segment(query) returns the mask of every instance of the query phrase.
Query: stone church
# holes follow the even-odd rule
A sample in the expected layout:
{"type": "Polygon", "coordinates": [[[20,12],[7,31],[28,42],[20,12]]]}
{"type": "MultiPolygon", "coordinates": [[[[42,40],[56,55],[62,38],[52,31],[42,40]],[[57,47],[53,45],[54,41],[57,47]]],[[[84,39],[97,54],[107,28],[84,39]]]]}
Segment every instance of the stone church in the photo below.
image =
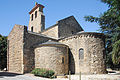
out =
{"type": "Polygon", "coordinates": [[[68,74],[69,70],[71,73],[76,74],[80,72],[84,74],[102,74],[106,73],[105,58],[105,48],[104,42],[105,38],[104,34],[100,33],[92,32],[84,32],[83,28],[80,25],[77,21],[74,16],[71,16],[64,19],[58,21],[52,26],[46,29],[45,28],[45,17],[43,13],[43,10],[44,6],[40,4],[36,3],[33,9],[29,12],[30,16],[29,24],[27,30],[27,26],[17,25],[14,26],[12,30],[8,36],[8,46],[7,51],[8,49],[7,60],[7,68],[9,72],[19,73],[23,74],[24,73],[30,72],[35,68],[42,68],[49,69],[55,71],[55,74],[59,75],[62,74],[68,74]]]}

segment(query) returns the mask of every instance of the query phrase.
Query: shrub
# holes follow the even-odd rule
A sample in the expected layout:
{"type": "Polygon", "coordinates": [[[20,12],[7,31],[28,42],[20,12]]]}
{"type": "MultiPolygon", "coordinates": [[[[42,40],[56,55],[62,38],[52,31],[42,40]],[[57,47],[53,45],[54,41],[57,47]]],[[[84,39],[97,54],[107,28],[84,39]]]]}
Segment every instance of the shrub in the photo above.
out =
{"type": "Polygon", "coordinates": [[[36,68],[32,71],[32,75],[33,74],[36,76],[44,77],[48,78],[52,78],[55,73],[53,70],[50,70],[42,68],[36,68]]]}

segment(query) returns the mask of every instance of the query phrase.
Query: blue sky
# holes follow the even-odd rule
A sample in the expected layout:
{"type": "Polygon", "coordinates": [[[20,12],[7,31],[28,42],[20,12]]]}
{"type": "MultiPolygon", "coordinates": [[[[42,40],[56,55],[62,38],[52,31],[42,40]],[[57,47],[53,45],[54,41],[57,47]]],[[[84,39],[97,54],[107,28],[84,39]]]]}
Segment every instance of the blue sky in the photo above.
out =
{"type": "Polygon", "coordinates": [[[46,28],[51,26],[56,23],[56,21],[60,20],[61,19],[65,18],[72,15],[76,18],[79,23],[83,28],[86,32],[97,32],[98,28],[99,30],[99,25],[95,23],[86,22],[84,18],[84,16],[91,15],[96,16],[96,17],[100,15],[102,13],[108,9],[107,5],[100,2],[100,0],[1,0],[0,3],[0,34],[7,36],[10,32],[16,23],[17,24],[24,25],[28,26],[29,20],[29,14],[28,14],[31,9],[35,6],[35,2],[37,2],[45,6],[44,10],[45,18],[46,22],[45,23],[46,28]]]}

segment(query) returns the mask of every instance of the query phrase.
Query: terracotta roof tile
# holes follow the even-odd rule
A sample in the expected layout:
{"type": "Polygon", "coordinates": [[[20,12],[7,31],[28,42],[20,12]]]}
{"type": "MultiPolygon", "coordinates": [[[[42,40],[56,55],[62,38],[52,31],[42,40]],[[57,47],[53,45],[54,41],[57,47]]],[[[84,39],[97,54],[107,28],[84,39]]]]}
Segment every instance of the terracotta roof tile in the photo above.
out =
{"type": "Polygon", "coordinates": [[[36,4],[35,7],[28,13],[30,14],[35,11],[38,7],[40,7],[44,8],[44,6],[40,4],[36,4]]]}

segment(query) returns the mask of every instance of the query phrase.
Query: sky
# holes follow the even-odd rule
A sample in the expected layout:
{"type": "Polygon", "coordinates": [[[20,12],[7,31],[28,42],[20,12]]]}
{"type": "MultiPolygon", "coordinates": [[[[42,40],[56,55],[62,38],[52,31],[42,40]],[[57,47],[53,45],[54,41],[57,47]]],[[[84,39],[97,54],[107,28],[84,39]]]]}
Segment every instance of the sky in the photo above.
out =
{"type": "Polygon", "coordinates": [[[0,34],[4,36],[8,36],[10,32],[14,26],[16,24],[28,26],[29,22],[29,11],[35,6],[35,2],[36,2],[45,6],[44,10],[45,20],[45,27],[47,28],[53,25],[58,21],[65,18],[70,16],[73,15],[85,31],[86,32],[99,32],[96,30],[98,30],[100,26],[96,23],[92,23],[88,22],[85,21],[84,16],[92,15],[93,16],[97,17],[101,14],[108,9],[107,5],[103,3],[100,2],[100,0],[1,0],[0,3],[0,34]]]}

